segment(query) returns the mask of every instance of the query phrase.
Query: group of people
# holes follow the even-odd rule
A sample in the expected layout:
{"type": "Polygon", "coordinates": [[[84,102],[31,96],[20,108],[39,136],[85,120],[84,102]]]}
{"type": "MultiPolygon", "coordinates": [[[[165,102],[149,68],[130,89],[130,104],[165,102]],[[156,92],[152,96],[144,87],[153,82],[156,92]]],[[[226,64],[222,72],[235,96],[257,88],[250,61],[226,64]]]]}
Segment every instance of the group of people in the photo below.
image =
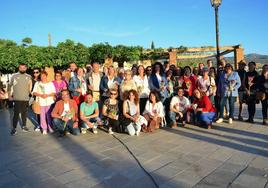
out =
{"type": "Polygon", "coordinates": [[[249,117],[247,121],[253,123],[257,104],[260,100],[262,105],[263,124],[267,126],[268,65],[264,65],[260,74],[256,71],[256,62],[248,62],[248,71],[244,70],[247,64],[243,60],[239,64],[239,68],[236,72],[232,65],[222,59],[217,70],[213,65],[212,61],[208,60],[206,65],[202,63],[192,69],[190,66],[180,67],[166,63],[155,62],[152,66],[135,65],[130,69],[116,68],[112,66],[104,66],[102,72],[98,62],[94,62],[86,67],[77,67],[76,62],[71,62],[67,70],[55,70],[55,80],[49,81],[47,71],[36,68],[32,70],[32,76],[26,73],[27,69],[27,64],[19,64],[19,72],[13,75],[10,80],[8,89],[9,97],[14,103],[14,114],[11,135],[15,135],[19,116],[21,114],[23,131],[29,131],[26,125],[29,104],[33,107],[38,123],[34,131],[40,131],[44,134],[58,132],[60,136],[70,133],[75,135],[84,134],[90,129],[96,135],[100,126],[106,129],[109,134],[126,132],[130,135],[139,135],[141,131],[146,132],[151,132],[160,127],[169,126],[173,128],[179,125],[184,126],[189,123],[210,128],[213,121],[220,123],[224,121],[224,116],[228,116],[228,123],[232,123],[234,116],[234,106],[237,98],[239,98],[239,113],[238,120],[242,121],[243,102],[248,104],[249,117]]]}

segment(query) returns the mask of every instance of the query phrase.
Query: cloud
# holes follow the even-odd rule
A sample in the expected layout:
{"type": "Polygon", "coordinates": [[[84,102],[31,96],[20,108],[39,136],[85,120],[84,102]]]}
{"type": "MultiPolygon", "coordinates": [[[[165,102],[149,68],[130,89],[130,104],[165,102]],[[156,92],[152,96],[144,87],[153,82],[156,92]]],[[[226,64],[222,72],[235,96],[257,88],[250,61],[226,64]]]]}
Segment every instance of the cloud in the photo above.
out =
{"type": "Polygon", "coordinates": [[[87,27],[69,27],[69,29],[76,32],[80,32],[93,34],[106,36],[122,38],[125,37],[135,36],[143,34],[149,31],[150,29],[150,27],[146,26],[148,27],[140,28],[142,29],[137,29],[133,31],[121,31],[113,30],[105,28],[100,29],[87,27]]]}

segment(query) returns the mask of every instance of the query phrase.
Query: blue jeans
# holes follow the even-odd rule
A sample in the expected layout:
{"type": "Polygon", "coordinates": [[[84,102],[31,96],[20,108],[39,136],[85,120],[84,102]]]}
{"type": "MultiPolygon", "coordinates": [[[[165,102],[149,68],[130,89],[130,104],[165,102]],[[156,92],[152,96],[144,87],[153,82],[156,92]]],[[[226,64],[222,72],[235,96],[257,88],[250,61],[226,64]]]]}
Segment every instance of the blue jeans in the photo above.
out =
{"type": "Polygon", "coordinates": [[[64,134],[65,131],[67,131],[74,135],[79,135],[80,133],[80,131],[78,127],[77,128],[73,128],[73,124],[74,124],[73,120],[69,120],[66,125],[65,130],[64,127],[65,122],[58,118],[53,118],[53,125],[54,125],[56,130],[61,134],[64,134]]]}
{"type": "MultiPolygon", "coordinates": [[[[89,118],[89,122],[94,124],[94,127],[92,128],[97,128],[97,118],[89,118]]],[[[85,121],[81,121],[80,127],[81,126],[83,128],[89,129],[90,128],[85,121]]]]}
{"type": "Polygon", "coordinates": [[[220,104],[220,116],[218,117],[223,118],[224,107],[227,103],[228,100],[229,112],[229,118],[235,119],[234,118],[234,106],[236,98],[237,97],[223,97],[222,99],[221,97],[220,104]]]}
{"type": "Polygon", "coordinates": [[[210,97],[209,95],[209,98],[212,104],[215,106],[215,98],[214,100],[215,96],[211,95],[210,97]]]}
{"type": "MultiPolygon", "coordinates": [[[[170,111],[169,113],[169,117],[172,123],[176,123],[176,117],[177,113],[170,111]]],[[[186,121],[186,113],[183,113],[183,117],[179,118],[181,119],[179,120],[186,121]]]]}
{"type": "Polygon", "coordinates": [[[216,114],[215,112],[198,112],[196,115],[196,119],[199,123],[200,122],[201,125],[207,126],[212,123],[213,119],[215,118],[216,114]]]}

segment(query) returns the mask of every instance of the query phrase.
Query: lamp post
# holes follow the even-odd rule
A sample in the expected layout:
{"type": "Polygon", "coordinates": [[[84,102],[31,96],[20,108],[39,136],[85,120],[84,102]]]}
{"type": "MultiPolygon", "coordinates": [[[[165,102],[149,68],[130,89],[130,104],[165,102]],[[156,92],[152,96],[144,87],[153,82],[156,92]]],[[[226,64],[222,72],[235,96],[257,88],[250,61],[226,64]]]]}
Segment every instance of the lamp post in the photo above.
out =
{"type": "Polygon", "coordinates": [[[217,56],[217,68],[219,68],[220,58],[220,54],[219,39],[219,31],[218,16],[218,9],[222,2],[222,0],[210,0],[211,2],[212,7],[214,7],[215,11],[215,17],[216,33],[216,40],[217,56]]]}

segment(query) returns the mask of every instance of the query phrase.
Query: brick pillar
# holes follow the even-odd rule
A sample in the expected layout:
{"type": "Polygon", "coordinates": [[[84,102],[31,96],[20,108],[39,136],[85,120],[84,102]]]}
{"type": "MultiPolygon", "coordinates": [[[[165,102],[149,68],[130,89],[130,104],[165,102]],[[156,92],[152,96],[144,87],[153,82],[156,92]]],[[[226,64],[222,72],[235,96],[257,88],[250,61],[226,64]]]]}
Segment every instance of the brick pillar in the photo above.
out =
{"type": "Polygon", "coordinates": [[[244,60],[244,49],[240,46],[234,50],[234,65],[235,69],[238,69],[238,63],[242,60],[244,60]]]}
{"type": "Polygon", "coordinates": [[[169,52],[169,64],[172,65],[173,64],[177,66],[177,51],[173,49],[169,52]]]}

